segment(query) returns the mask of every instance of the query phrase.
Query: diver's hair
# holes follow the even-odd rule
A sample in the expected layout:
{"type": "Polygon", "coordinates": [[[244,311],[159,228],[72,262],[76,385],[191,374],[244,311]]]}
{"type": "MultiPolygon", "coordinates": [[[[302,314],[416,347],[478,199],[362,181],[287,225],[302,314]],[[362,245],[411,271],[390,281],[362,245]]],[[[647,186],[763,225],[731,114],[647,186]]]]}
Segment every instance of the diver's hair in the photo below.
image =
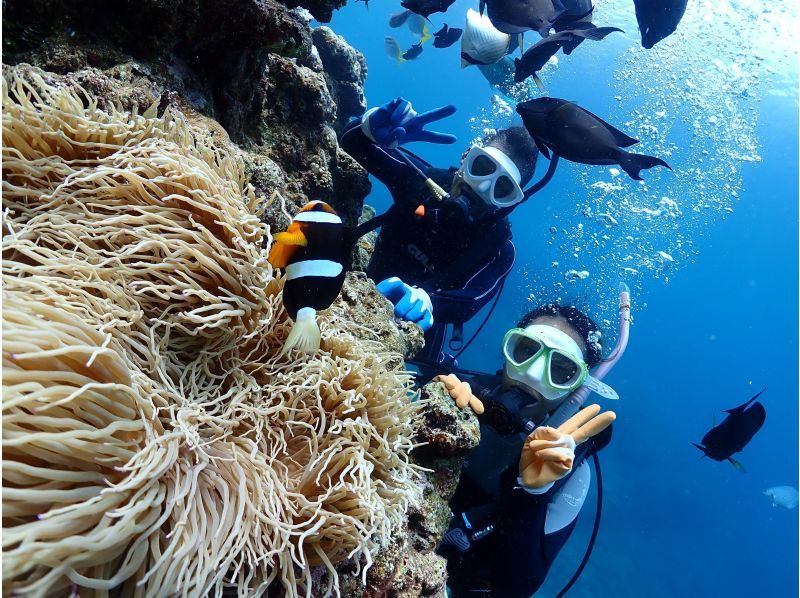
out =
{"type": "Polygon", "coordinates": [[[585,359],[588,367],[592,368],[600,362],[602,358],[601,347],[598,341],[599,326],[588,316],[574,306],[567,306],[556,303],[550,303],[536,308],[522,317],[516,327],[524,328],[532,324],[534,320],[544,316],[559,316],[565,319],[583,340],[586,347],[585,359]]]}
{"type": "Polygon", "coordinates": [[[499,130],[486,145],[497,148],[509,156],[519,169],[521,176],[520,186],[525,187],[534,175],[538,154],[538,150],[534,141],[524,127],[515,126],[499,130]]]}

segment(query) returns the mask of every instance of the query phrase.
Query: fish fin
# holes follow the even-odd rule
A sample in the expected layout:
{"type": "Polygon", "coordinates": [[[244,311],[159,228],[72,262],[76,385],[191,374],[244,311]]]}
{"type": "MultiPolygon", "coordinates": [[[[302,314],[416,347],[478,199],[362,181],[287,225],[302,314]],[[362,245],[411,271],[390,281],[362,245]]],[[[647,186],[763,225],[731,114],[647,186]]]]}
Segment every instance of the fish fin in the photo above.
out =
{"type": "Polygon", "coordinates": [[[535,143],[541,154],[543,154],[549,161],[551,158],[550,152],[545,144],[541,142],[538,138],[534,138],[535,143]]]}
{"type": "Polygon", "coordinates": [[[707,456],[706,451],[706,449],[702,446],[698,444],[694,443],[692,443],[694,446],[703,452],[702,458],[707,456]]]}
{"type": "Polygon", "coordinates": [[[532,77],[534,82],[536,85],[540,93],[545,93],[546,89],[542,81],[538,75],[537,73],[533,73],[532,77]]]}
{"type": "Polygon", "coordinates": [[[742,464],[736,460],[731,457],[728,457],[728,461],[739,471],[742,473],[746,473],[746,470],[742,464]]]}
{"type": "Polygon", "coordinates": [[[479,5],[479,12],[481,16],[484,14],[486,7],[486,0],[480,0],[479,5]]]}
{"type": "Polygon", "coordinates": [[[287,266],[297,249],[297,245],[287,245],[276,242],[274,242],[269,252],[268,259],[269,263],[275,268],[284,268],[287,266]]]}
{"type": "Polygon", "coordinates": [[[299,227],[292,231],[292,227],[290,225],[290,229],[284,232],[276,233],[273,238],[275,242],[283,245],[298,246],[302,246],[304,247],[308,245],[308,239],[299,227]]]}
{"type": "Polygon", "coordinates": [[[631,146],[639,142],[640,141],[627,135],[588,110],[581,107],[580,109],[600,121],[614,138],[615,142],[619,147],[624,148],[631,146]]]}
{"type": "Polygon", "coordinates": [[[634,180],[642,180],[639,172],[643,169],[648,169],[657,165],[666,167],[671,170],[671,167],[665,162],[659,158],[645,155],[627,152],[620,150],[619,164],[624,171],[634,180]]]}
{"type": "Polygon", "coordinates": [[[725,410],[726,413],[733,414],[744,412],[749,405],[754,401],[765,391],[767,387],[764,387],[763,389],[745,403],[741,405],[731,409],[725,410]]]}
{"type": "Polygon", "coordinates": [[[614,32],[625,32],[621,29],[616,27],[592,27],[594,28],[572,30],[572,34],[577,36],[596,41],[602,40],[608,35],[614,32]]]}
{"type": "Polygon", "coordinates": [[[311,308],[302,308],[297,315],[297,319],[294,323],[281,351],[280,355],[282,356],[294,349],[305,352],[315,352],[320,348],[321,338],[320,330],[316,320],[316,311],[311,308]]]}
{"type": "Polygon", "coordinates": [[[422,29],[422,34],[419,40],[419,44],[421,45],[432,38],[433,36],[427,24],[428,23],[424,23],[422,29]]]}

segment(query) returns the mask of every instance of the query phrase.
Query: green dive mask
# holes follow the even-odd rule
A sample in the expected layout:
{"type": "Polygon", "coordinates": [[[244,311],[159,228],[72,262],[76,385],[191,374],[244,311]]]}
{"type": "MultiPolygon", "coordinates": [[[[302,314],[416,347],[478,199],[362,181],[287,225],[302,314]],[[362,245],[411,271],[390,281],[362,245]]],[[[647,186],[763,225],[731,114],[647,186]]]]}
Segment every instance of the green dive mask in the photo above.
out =
{"type": "Polygon", "coordinates": [[[589,370],[582,356],[582,352],[575,340],[564,332],[552,326],[540,325],[532,325],[525,328],[515,328],[508,331],[503,340],[503,351],[506,362],[506,373],[508,377],[523,385],[536,391],[546,400],[553,401],[561,398],[585,384],[592,390],[608,398],[617,398],[617,392],[589,375],[589,370]]]}

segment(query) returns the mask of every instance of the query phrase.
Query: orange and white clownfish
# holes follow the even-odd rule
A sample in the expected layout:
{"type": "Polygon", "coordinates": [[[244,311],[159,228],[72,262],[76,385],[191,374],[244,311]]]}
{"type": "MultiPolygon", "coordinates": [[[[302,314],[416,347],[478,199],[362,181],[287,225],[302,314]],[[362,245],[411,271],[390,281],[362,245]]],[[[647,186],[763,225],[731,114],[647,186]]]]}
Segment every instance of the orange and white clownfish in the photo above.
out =
{"type": "Polygon", "coordinates": [[[308,352],[319,350],[321,338],[319,327],[316,321],[316,312],[328,308],[340,293],[345,276],[345,268],[352,245],[348,229],[331,206],[321,201],[313,201],[306,204],[294,218],[286,232],[276,233],[268,258],[273,267],[284,269],[286,278],[282,293],[284,305],[294,324],[281,352],[281,356],[293,349],[308,352]]]}

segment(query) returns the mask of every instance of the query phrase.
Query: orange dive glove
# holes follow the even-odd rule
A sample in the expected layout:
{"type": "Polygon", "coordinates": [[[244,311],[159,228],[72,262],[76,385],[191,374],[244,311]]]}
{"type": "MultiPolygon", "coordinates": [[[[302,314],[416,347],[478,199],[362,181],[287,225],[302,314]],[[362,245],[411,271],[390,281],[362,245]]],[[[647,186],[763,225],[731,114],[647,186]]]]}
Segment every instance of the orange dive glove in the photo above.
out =
{"type": "Polygon", "coordinates": [[[473,393],[468,382],[462,381],[453,373],[448,375],[437,375],[433,380],[442,382],[445,386],[452,399],[454,399],[458,408],[463,408],[469,406],[475,414],[480,415],[484,412],[484,407],[482,402],[473,393]]]}
{"type": "Polygon", "coordinates": [[[611,410],[599,415],[600,405],[592,405],[583,409],[556,429],[545,426],[537,428],[528,436],[522,449],[519,464],[519,481],[524,487],[545,491],[556,481],[567,475],[572,468],[575,454],[574,449],[578,445],[607,428],[617,417],[611,410]]]}

